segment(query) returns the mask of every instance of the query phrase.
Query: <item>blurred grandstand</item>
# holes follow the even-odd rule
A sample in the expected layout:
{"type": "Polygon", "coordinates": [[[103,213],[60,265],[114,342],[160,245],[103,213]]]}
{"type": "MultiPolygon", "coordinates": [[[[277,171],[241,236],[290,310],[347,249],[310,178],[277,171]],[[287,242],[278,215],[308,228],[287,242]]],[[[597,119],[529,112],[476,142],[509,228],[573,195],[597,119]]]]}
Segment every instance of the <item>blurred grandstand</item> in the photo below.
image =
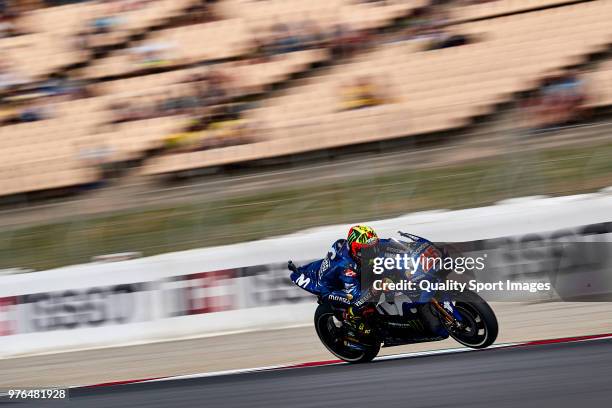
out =
{"type": "Polygon", "coordinates": [[[3,205],[0,268],[19,267],[39,268],[84,261],[97,254],[136,250],[146,254],[261,237],[321,223],[397,214],[411,210],[475,205],[519,195],[554,194],[593,190],[610,184],[612,147],[606,143],[612,104],[612,1],[524,0],[471,1],[463,0],[308,0],[114,0],[108,1],[0,0],[0,200],[3,205]],[[360,207],[344,199],[354,188],[370,191],[373,201],[360,207]],[[136,208],[135,212],[92,219],[91,214],[136,208]],[[315,204],[301,198],[320,182],[315,204]],[[277,174],[281,170],[305,168],[299,177],[292,173],[277,174]],[[312,168],[313,163],[329,164],[334,159],[338,167],[312,168]],[[212,179],[204,184],[191,178],[203,174],[212,179]]]}

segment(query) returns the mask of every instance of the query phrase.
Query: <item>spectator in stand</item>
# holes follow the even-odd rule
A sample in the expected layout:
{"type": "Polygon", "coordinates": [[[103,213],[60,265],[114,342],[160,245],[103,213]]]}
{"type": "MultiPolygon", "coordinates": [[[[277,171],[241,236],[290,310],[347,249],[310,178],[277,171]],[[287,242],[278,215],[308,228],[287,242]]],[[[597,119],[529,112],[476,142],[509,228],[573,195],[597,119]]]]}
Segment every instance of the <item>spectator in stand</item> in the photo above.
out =
{"type": "Polygon", "coordinates": [[[89,93],[86,81],[71,78],[64,73],[54,73],[38,87],[38,90],[51,96],[64,95],[68,95],[74,98],[84,97],[88,97],[89,93]]]}
{"type": "MultiPolygon", "coordinates": [[[[251,63],[260,63],[267,62],[272,56],[310,49],[325,47],[329,45],[334,45],[334,38],[327,39],[327,36],[314,21],[308,19],[292,25],[282,24],[276,24],[271,27],[269,34],[260,34],[252,36],[251,54],[248,60],[251,63]]],[[[335,43],[339,46],[342,39],[340,34],[336,33],[335,43]]],[[[353,33],[347,32],[347,38],[353,33]]]]}
{"type": "Polygon", "coordinates": [[[24,123],[29,122],[33,122],[42,120],[50,118],[52,115],[52,111],[51,104],[47,101],[43,100],[46,98],[40,98],[31,105],[26,107],[20,112],[19,117],[19,122],[24,123]]]}
{"type": "Polygon", "coordinates": [[[284,24],[278,24],[272,27],[273,36],[274,40],[273,41],[272,49],[274,54],[279,54],[292,52],[297,51],[301,49],[299,38],[293,34],[288,26],[284,24]]]}
{"type": "Polygon", "coordinates": [[[114,163],[113,161],[115,153],[112,147],[103,142],[97,142],[95,143],[85,143],[78,146],[78,157],[84,164],[97,170],[98,174],[98,182],[93,187],[100,187],[106,184],[109,178],[113,177],[114,173],[114,163]]]}
{"type": "Polygon", "coordinates": [[[116,2],[116,11],[122,13],[138,10],[144,8],[148,4],[156,0],[120,0],[116,2]]]}
{"type": "Polygon", "coordinates": [[[124,100],[112,103],[109,107],[111,113],[111,123],[121,123],[127,121],[131,119],[131,107],[128,101],[124,100]]]}
{"type": "Polygon", "coordinates": [[[48,97],[38,97],[32,100],[15,104],[9,105],[6,109],[0,122],[1,125],[13,125],[23,123],[39,121],[51,118],[54,114],[53,106],[56,102],[56,97],[46,96],[48,97]]]}
{"type": "Polygon", "coordinates": [[[29,83],[29,79],[23,77],[16,73],[9,62],[0,58],[0,93],[8,91],[16,87],[29,83]]]}
{"type": "Polygon", "coordinates": [[[200,0],[190,8],[188,15],[190,25],[191,24],[199,24],[215,20],[215,15],[211,7],[212,2],[205,0],[200,0]]]}
{"type": "Polygon", "coordinates": [[[171,115],[187,114],[197,116],[202,110],[209,106],[214,106],[225,102],[233,93],[231,78],[216,69],[210,71],[206,74],[191,75],[177,84],[192,83],[193,86],[179,90],[170,91],[171,96],[168,96],[168,91],[154,95],[144,95],[137,98],[133,97],[112,103],[108,107],[111,114],[110,123],[118,123],[171,115]]]}
{"type": "Polygon", "coordinates": [[[253,36],[251,40],[250,53],[249,59],[250,63],[254,64],[258,64],[268,62],[271,56],[266,45],[265,41],[264,41],[256,36],[253,36]]]}
{"type": "Polygon", "coordinates": [[[467,44],[469,42],[469,38],[465,35],[459,33],[453,34],[452,32],[441,29],[436,31],[435,32],[435,36],[428,48],[430,50],[443,49],[467,44]]]}
{"type": "Polygon", "coordinates": [[[347,27],[341,24],[336,24],[334,28],[331,36],[330,45],[330,49],[331,53],[334,58],[338,58],[350,55],[350,33],[347,27]]]}
{"type": "Polygon", "coordinates": [[[73,41],[73,46],[76,51],[85,51],[90,50],[91,46],[89,38],[90,33],[86,30],[82,30],[75,34],[73,41]]]}
{"type": "Polygon", "coordinates": [[[384,99],[381,97],[379,89],[370,77],[360,77],[353,84],[346,86],[342,89],[343,99],[343,110],[349,110],[360,109],[379,105],[384,103],[384,99]]]}
{"type": "MultiPolygon", "coordinates": [[[[107,0],[100,2],[104,4],[104,9],[99,11],[99,15],[86,21],[84,27],[75,36],[73,40],[73,45],[75,49],[81,51],[108,46],[121,42],[120,30],[129,18],[140,9],[144,8],[148,4],[155,0],[107,0]]],[[[126,36],[129,34],[125,32],[126,36]]]]}
{"type": "Polygon", "coordinates": [[[154,43],[146,44],[130,49],[134,58],[133,59],[135,63],[146,68],[152,68],[169,64],[172,61],[171,54],[172,49],[175,48],[173,44],[158,42],[160,43],[154,43]]]}
{"type": "Polygon", "coordinates": [[[522,107],[525,116],[529,127],[539,129],[566,124],[579,120],[586,113],[582,108],[586,101],[588,93],[584,81],[580,77],[580,73],[576,71],[568,71],[567,73],[556,75],[549,78],[538,91],[526,98],[522,107]]]}
{"type": "Polygon", "coordinates": [[[565,105],[572,109],[581,105],[585,102],[586,96],[585,85],[583,79],[581,79],[578,71],[568,71],[566,74],[560,77],[555,86],[559,101],[564,105],[565,105]]]}
{"type": "Polygon", "coordinates": [[[305,20],[300,23],[300,40],[301,46],[305,49],[311,49],[315,48],[320,47],[325,40],[325,35],[315,21],[311,20],[305,20]]]}
{"type": "Polygon", "coordinates": [[[0,0],[0,39],[3,38],[18,35],[19,31],[17,28],[17,22],[19,14],[14,5],[11,1],[7,0],[0,0]]]}
{"type": "Polygon", "coordinates": [[[110,2],[109,8],[98,17],[91,19],[88,24],[87,31],[89,34],[87,41],[88,45],[94,48],[107,46],[116,43],[116,34],[121,25],[124,23],[124,18],[117,13],[110,2]]]}
{"type": "Polygon", "coordinates": [[[106,16],[93,19],[91,23],[91,27],[94,35],[105,34],[111,31],[111,28],[116,24],[116,20],[111,16],[106,16]]]}
{"type": "Polygon", "coordinates": [[[453,32],[448,26],[450,20],[450,16],[447,4],[442,3],[434,7],[416,10],[413,16],[406,20],[405,27],[399,35],[391,35],[392,41],[426,41],[425,50],[434,50],[464,45],[472,41],[473,39],[459,32],[453,32]]]}
{"type": "Polygon", "coordinates": [[[0,39],[3,38],[12,36],[16,34],[15,27],[13,23],[10,18],[2,14],[0,14],[0,39]]]}
{"type": "Polygon", "coordinates": [[[214,105],[218,104],[224,100],[228,97],[228,92],[229,78],[223,74],[218,70],[213,70],[208,73],[207,79],[207,87],[203,96],[206,106],[214,105]]]}

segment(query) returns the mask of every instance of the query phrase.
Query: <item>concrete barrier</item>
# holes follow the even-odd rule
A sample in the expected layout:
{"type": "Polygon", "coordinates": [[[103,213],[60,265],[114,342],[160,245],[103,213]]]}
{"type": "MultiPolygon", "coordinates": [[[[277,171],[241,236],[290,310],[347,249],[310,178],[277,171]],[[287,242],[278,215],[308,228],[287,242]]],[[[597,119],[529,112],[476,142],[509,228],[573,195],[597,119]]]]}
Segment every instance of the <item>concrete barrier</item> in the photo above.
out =
{"type": "MultiPolygon", "coordinates": [[[[82,264],[45,271],[14,275],[0,276],[0,357],[149,342],[196,336],[207,336],[239,331],[257,330],[310,324],[315,306],[313,297],[290,283],[285,266],[289,258],[299,263],[324,256],[332,242],[346,234],[349,225],[333,225],[289,235],[240,244],[185,251],[111,263],[82,264]]],[[[536,234],[546,237],[551,231],[562,230],[579,235],[586,225],[607,225],[611,217],[612,195],[608,190],[600,193],[556,198],[537,197],[512,200],[492,206],[454,211],[435,211],[410,214],[395,219],[368,221],[382,236],[394,236],[397,230],[408,231],[438,241],[473,241],[536,234]]]]}

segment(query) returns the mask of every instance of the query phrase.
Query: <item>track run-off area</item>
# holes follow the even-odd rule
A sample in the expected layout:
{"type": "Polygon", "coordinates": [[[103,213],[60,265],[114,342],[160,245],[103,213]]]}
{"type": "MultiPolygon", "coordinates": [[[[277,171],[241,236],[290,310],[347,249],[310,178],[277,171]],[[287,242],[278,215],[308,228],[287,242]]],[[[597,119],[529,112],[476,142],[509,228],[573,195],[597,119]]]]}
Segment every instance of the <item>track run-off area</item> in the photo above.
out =
{"type": "MultiPolygon", "coordinates": [[[[612,334],[597,335],[496,345],[487,350],[472,350],[461,348],[383,356],[368,364],[354,365],[341,363],[336,360],[317,361],[291,366],[277,366],[153,379],[131,380],[74,388],[69,391],[70,399],[62,401],[22,401],[17,406],[124,407],[299,407],[361,406],[406,407],[573,407],[583,405],[591,407],[608,407],[612,398],[612,334]]],[[[9,402],[5,396],[0,402],[9,402]]]]}

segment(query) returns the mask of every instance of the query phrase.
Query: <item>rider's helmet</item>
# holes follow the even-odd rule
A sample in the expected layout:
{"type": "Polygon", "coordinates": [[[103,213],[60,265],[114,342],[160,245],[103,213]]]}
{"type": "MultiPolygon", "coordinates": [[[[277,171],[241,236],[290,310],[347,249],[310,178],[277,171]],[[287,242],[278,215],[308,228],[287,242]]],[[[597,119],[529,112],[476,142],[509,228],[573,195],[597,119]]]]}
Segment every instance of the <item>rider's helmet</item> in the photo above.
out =
{"type": "Polygon", "coordinates": [[[357,225],[350,228],[348,233],[347,242],[351,255],[355,260],[360,261],[361,259],[363,249],[373,247],[377,245],[379,241],[379,239],[375,231],[371,227],[363,225],[357,225]]]}

